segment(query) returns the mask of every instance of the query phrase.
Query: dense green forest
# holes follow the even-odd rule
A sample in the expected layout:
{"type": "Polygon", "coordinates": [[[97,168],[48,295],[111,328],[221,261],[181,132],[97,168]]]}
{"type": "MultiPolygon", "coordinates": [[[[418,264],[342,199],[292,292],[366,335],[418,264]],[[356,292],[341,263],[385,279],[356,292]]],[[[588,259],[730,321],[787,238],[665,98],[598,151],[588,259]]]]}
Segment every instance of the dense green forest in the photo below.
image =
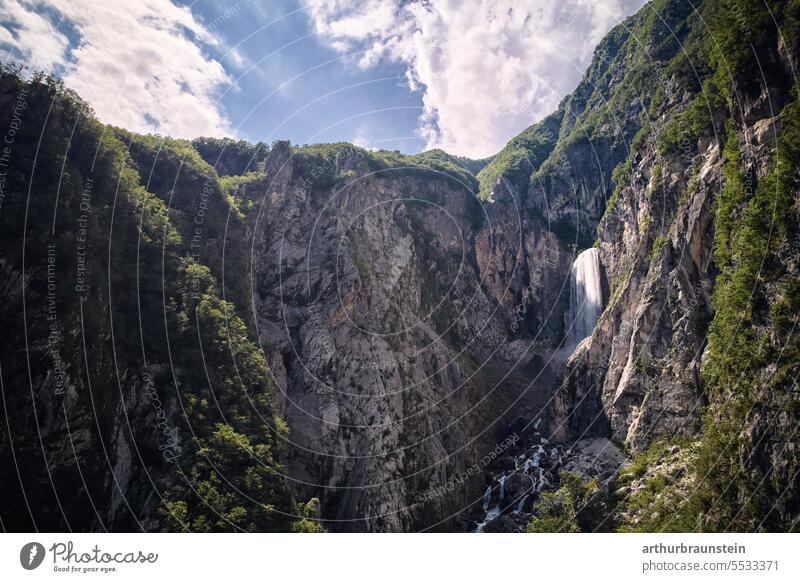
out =
{"type": "MultiPolygon", "coordinates": [[[[89,107],[57,79],[5,65],[0,76],[0,126],[15,127],[4,176],[0,229],[2,250],[2,372],[5,380],[45,382],[51,360],[57,360],[70,388],[62,391],[60,381],[44,403],[40,393],[31,407],[32,389],[6,392],[4,407],[15,442],[31,455],[16,459],[22,479],[37,470],[37,439],[47,438],[47,431],[69,422],[74,430],[98,432],[76,448],[72,466],[51,477],[52,489],[63,496],[63,518],[73,527],[88,528],[98,511],[92,504],[105,484],[103,463],[95,459],[106,443],[114,430],[126,430],[139,464],[138,478],[152,481],[169,529],[199,531],[283,531],[303,523],[281,471],[278,451],[286,426],[273,414],[271,385],[264,360],[232,298],[242,299],[246,288],[240,277],[229,281],[224,296],[220,285],[223,248],[230,268],[245,269],[241,238],[242,220],[231,197],[224,195],[217,171],[187,142],[133,134],[98,123],[89,107]],[[132,391],[151,401],[156,434],[131,423],[118,429],[139,404],[126,395],[132,391]],[[87,484],[85,489],[73,486],[77,477],[87,484]]],[[[51,492],[30,487],[24,492],[8,478],[3,483],[3,498],[30,502],[51,492]]],[[[26,526],[7,522],[5,526],[59,528],[60,517],[44,505],[26,526]]],[[[211,157],[210,149],[232,144],[202,141],[202,152],[211,157]]],[[[16,472],[4,454],[4,475],[16,472]]],[[[134,524],[138,517],[133,512],[123,521],[134,524]]]]}

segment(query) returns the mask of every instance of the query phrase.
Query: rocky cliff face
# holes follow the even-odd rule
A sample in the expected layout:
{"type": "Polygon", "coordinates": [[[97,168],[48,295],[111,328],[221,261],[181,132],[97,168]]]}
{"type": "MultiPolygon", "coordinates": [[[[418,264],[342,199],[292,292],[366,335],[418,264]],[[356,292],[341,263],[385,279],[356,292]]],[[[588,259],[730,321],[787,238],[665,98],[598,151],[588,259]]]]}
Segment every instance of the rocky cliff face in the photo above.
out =
{"type": "MultiPolygon", "coordinates": [[[[250,192],[267,192],[253,225],[255,301],[259,339],[271,355],[270,365],[280,391],[280,407],[289,426],[288,462],[292,480],[304,496],[318,496],[334,530],[396,531],[453,526],[449,518],[479,500],[486,486],[483,471],[476,471],[446,495],[431,495],[449,484],[504,437],[513,421],[529,425],[545,405],[553,380],[542,349],[532,349],[531,319],[548,315],[535,306],[520,320],[517,312],[530,281],[529,261],[550,251],[564,269],[570,261],[553,236],[536,232],[524,236],[511,201],[482,206],[472,190],[448,175],[396,169],[370,171],[368,155],[352,147],[339,148],[319,157],[279,146],[273,150],[264,179],[248,186],[250,192]],[[334,185],[320,187],[313,174],[328,171],[339,177],[334,185]]],[[[556,323],[537,340],[547,347],[561,331],[560,311],[556,323]]],[[[546,293],[538,293],[535,301],[549,305],[546,293]]],[[[544,288],[558,304],[558,296],[552,286],[544,288]]]]}
{"type": "MultiPolygon", "coordinates": [[[[635,455],[664,440],[703,438],[702,414],[713,408],[703,370],[720,268],[714,255],[719,193],[726,183],[724,147],[731,139],[748,151],[747,174],[765,181],[775,161],[770,142],[777,139],[795,57],[777,37],[761,34],[758,50],[770,67],[763,83],[746,84],[708,72],[687,81],[681,46],[702,43],[698,26],[702,14],[679,2],[653,3],[604,39],[584,81],[555,114],[511,142],[477,177],[485,204],[477,206],[471,192],[440,176],[397,176],[396,170],[372,173],[358,153],[336,155],[334,174],[348,179],[303,195],[297,166],[304,153],[275,155],[271,166],[281,169],[260,188],[270,192],[257,228],[260,334],[282,354],[272,362],[285,388],[285,416],[297,439],[292,464],[299,482],[317,484],[305,493],[322,496],[328,515],[341,519],[392,514],[352,526],[367,529],[427,528],[436,517],[476,504],[485,474],[430,507],[417,505],[420,494],[451,482],[459,469],[516,427],[530,428],[542,412],[547,419],[544,435],[566,444],[604,438],[635,455]],[[599,248],[607,306],[593,333],[574,350],[564,343],[570,326],[569,271],[577,252],[593,243],[599,248]],[[309,460],[321,453],[322,463],[309,460]]],[[[528,483],[528,470],[507,470],[511,454],[485,471],[497,482],[518,474],[528,483]]],[[[514,464],[536,457],[538,444],[526,436],[514,464]]],[[[709,2],[703,14],[729,18],[726,8],[709,2]]],[[[552,482],[571,456],[559,453],[552,482]]],[[[517,500],[531,493],[523,487],[517,500]]]]}
{"type": "MultiPolygon", "coordinates": [[[[766,73],[757,81],[731,76],[730,70],[704,81],[701,94],[683,91],[674,77],[663,77],[664,96],[650,96],[646,115],[642,115],[627,161],[611,176],[615,188],[600,222],[598,244],[609,285],[608,304],[593,333],[570,357],[553,402],[550,430],[559,440],[605,435],[634,453],[648,450],[654,442],[699,443],[707,456],[698,469],[684,459],[680,477],[672,474],[669,487],[685,490],[706,485],[731,462],[737,465],[727,485],[716,487],[703,506],[706,517],[716,512],[715,504],[730,503],[737,507],[722,524],[698,517],[689,527],[739,527],[746,504],[766,491],[768,481],[779,480],[784,491],[797,489],[790,467],[795,466],[796,432],[784,415],[793,407],[793,379],[769,387],[763,383],[746,395],[732,386],[721,386],[717,369],[744,356],[731,344],[747,325],[760,326],[763,333],[774,334],[762,302],[781,302],[787,299],[779,284],[760,289],[754,278],[738,313],[731,308],[728,284],[743,271],[747,253],[759,258],[758,277],[785,281],[793,276],[794,258],[784,252],[797,226],[797,178],[780,174],[781,155],[791,156],[793,137],[780,130],[796,123],[787,90],[793,83],[797,58],[796,46],[765,25],[750,55],[739,57],[743,69],[755,53],[766,73]],[[772,211],[782,207],[787,214],[784,228],[773,215],[751,231],[753,237],[764,237],[761,245],[741,240],[739,255],[734,244],[719,243],[733,230],[748,227],[747,214],[755,215],[759,188],[772,211]],[[727,426],[727,437],[710,443],[708,426],[733,413],[718,401],[722,397],[747,401],[747,412],[739,412],[746,428],[727,426]],[[771,461],[754,459],[765,440],[770,440],[771,461]],[[726,335],[720,333],[722,317],[739,319],[726,335]],[[735,205],[726,202],[731,190],[737,191],[735,205]],[[738,449],[733,462],[726,459],[729,449],[738,449]],[[782,186],[770,180],[788,180],[782,186]],[[762,406],[763,414],[751,417],[762,406]]],[[[797,371],[797,362],[786,361],[786,351],[775,350],[776,361],[762,360],[743,373],[749,377],[758,366],[797,371]]],[[[774,502],[781,519],[789,521],[797,500],[792,494],[774,502]]],[[[728,25],[738,5],[705,7],[728,25]]],[[[764,508],[751,526],[765,527],[772,510],[764,508]]],[[[788,347],[793,341],[790,333],[774,340],[788,347]]],[[[630,488],[618,492],[624,502],[630,488]]],[[[676,527],[665,520],[658,527],[676,527]]],[[[650,458],[655,467],[664,459],[650,458]]]]}

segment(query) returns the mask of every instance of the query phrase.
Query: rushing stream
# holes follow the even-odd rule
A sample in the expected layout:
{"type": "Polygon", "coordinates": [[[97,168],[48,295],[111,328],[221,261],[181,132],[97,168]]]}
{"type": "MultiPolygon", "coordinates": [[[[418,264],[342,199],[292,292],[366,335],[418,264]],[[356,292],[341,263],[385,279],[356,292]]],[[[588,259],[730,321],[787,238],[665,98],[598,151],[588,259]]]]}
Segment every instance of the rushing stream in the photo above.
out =
{"type": "MultiPolygon", "coordinates": [[[[531,496],[540,494],[543,489],[550,485],[550,474],[542,467],[549,454],[542,445],[536,445],[527,452],[514,458],[515,467],[496,476],[493,481],[487,488],[483,497],[483,509],[485,513],[483,521],[477,524],[473,532],[478,533],[485,531],[486,524],[495,519],[505,512],[516,514],[522,513],[531,496]],[[523,477],[528,480],[529,484],[513,495],[506,495],[506,482],[514,476],[523,477]]],[[[550,452],[554,457],[557,453],[557,449],[553,448],[550,452]]]]}
{"type": "MultiPolygon", "coordinates": [[[[474,533],[482,533],[488,523],[504,514],[519,515],[524,513],[526,508],[530,511],[533,499],[552,484],[552,474],[550,470],[556,466],[559,456],[559,449],[548,444],[547,440],[540,437],[536,432],[538,443],[530,445],[523,453],[513,457],[513,467],[496,473],[484,493],[482,502],[483,520],[476,523],[474,533]],[[511,486],[511,493],[507,492],[511,486]]],[[[539,423],[538,419],[534,430],[539,423]]]]}

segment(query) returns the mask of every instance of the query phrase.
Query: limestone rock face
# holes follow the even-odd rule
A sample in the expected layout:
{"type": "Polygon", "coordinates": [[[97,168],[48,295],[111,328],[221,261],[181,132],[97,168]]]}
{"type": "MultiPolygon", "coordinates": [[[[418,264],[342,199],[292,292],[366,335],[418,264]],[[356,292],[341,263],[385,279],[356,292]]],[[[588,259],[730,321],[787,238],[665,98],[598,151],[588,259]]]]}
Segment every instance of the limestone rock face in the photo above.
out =
{"type": "Polygon", "coordinates": [[[666,161],[661,176],[652,176],[656,153],[644,151],[630,186],[623,189],[601,233],[600,251],[610,285],[609,303],[592,336],[577,350],[568,363],[562,386],[556,399],[554,432],[562,434],[570,428],[605,434],[620,443],[628,442],[635,450],[647,446],[655,437],[695,433],[703,400],[698,376],[705,332],[712,316],[710,301],[715,271],[712,257],[713,227],[711,206],[720,171],[719,145],[709,144],[691,163],[699,165],[692,192],[686,192],[690,169],[682,157],[666,161]],[[650,218],[646,228],[642,228],[639,214],[650,218]]]}
{"type": "MultiPolygon", "coordinates": [[[[370,171],[358,150],[335,157],[336,182],[304,188],[307,169],[286,149],[275,149],[266,163],[267,175],[259,186],[266,195],[252,228],[257,319],[261,341],[272,349],[272,367],[282,393],[278,398],[291,431],[288,461],[294,483],[303,497],[318,496],[335,529],[377,531],[443,527],[452,514],[471,506],[479,522],[482,494],[504,472],[481,467],[446,495],[427,495],[447,485],[504,436],[543,417],[542,434],[565,446],[576,441],[605,439],[631,453],[643,451],[656,439],[698,436],[707,395],[700,376],[718,268],[714,260],[715,200],[724,182],[719,128],[728,122],[723,108],[711,110],[708,128],[686,139],[679,151],[661,151],[661,136],[697,95],[672,75],[659,79],[663,95],[657,100],[647,86],[649,109],[639,98],[620,99],[614,91],[626,80],[633,59],[620,28],[602,42],[584,81],[536,131],[550,137],[545,154],[535,149],[492,183],[484,203],[447,175],[370,171]],[[598,246],[605,306],[592,334],[573,350],[564,345],[571,318],[569,272],[576,255],[593,244],[598,246]]],[[[730,121],[739,141],[747,146],[753,176],[765,175],[788,95],[784,91],[796,48],[774,47],[767,86],[741,87],[742,115],[730,121]]],[[[670,18],[689,18],[681,3],[673,3],[670,18]]],[[[524,491],[523,479],[516,475],[507,483],[511,490],[524,491]]],[[[485,528],[514,529],[507,518],[485,528]]]]}
{"type": "Polygon", "coordinates": [[[250,190],[267,192],[257,220],[252,223],[254,292],[259,340],[269,354],[280,406],[290,431],[286,448],[290,478],[302,498],[318,496],[334,530],[400,531],[435,527],[475,501],[484,490],[484,472],[476,470],[444,496],[429,495],[455,479],[485,454],[516,419],[532,420],[542,410],[554,382],[547,360],[563,333],[562,309],[548,314],[553,304],[560,305],[558,272],[568,269],[569,256],[553,235],[522,223],[513,198],[482,206],[473,193],[448,178],[379,172],[365,175],[358,154],[337,156],[338,171],[359,176],[323,190],[306,191],[298,160],[288,151],[275,150],[265,164],[274,172],[250,190]],[[549,252],[555,268],[534,269],[549,252]]]}
{"type": "MultiPolygon", "coordinates": [[[[657,438],[697,434],[705,398],[700,373],[707,329],[715,313],[711,303],[717,272],[713,254],[714,228],[714,201],[724,181],[721,170],[721,145],[715,137],[707,135],[694,144],[691,156],[683,153],[659,156],[655,139],[645,140],[627,181],[603,221],[599,239],[600,254],[609,286],[608,304],[592,335],[571,356],[554,399],[550,428],[555,436],[562,439],[586,433],[606,436],[639,452],[657,438]]],[[[748,172],[763,176],[769,167],[768,140],[774,140],[780,129],[780,116],[759,117],[760,97],[755,97],[745,119],[749,122],[736,130],[741,142],[750,148],[748,172]]]]}

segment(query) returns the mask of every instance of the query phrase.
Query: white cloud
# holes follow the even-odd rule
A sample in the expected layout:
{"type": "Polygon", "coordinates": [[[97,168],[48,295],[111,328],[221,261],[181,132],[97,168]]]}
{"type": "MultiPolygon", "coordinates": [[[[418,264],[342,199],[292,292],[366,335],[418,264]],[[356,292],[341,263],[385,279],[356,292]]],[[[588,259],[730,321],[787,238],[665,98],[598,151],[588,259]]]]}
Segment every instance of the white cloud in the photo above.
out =
{"type": "Polygon", "coordinates": [[[156,132],[177,137],[214,136],[230,135],[232,131],[230,122],[213,98],[230,79],[220,63],[206,56],[203,46],[219,45],[214,36],[195,19],[188,8],[175,6],[170,0],[79,0],[5,0],[0,11],[0,43],[12,48],[11,59],[20,59],[34,67],[49,70],[61,65],[65,83],[90,103],[102,121],[142,132],[156,132]],[[64,26],[58,26],[59,19],[79,36],[78,44],[70,48],[64,26]]]}
{"type": "Polygon", "coordinates": [[[358,65],[365,69],[384,59],[405,64],[410,85],[423,91],[423,113],[418,131],[426,138],[428,148],[439,147],[456,154],[481,157],[497,152],[508,140],[535,121],[552,112],[563,97],[575,87],[589,61],[594,47],[608,30],[643,4],[644,0],[547,0],[525,3],[518,0],[308,0],[307,9],[317,34],[342,53],[357,52],[358,65]]]}
{"type": "Polygon", "coordinates": [[[51,70],[56,65],[63,61],[64,52],[68,44],[68,40],[63,34],[59,33],[47,17],[36,13],[30,10],[30,3],[13,1],[0,3],[0,46],[7,48],[0,53],[2,60],[22,60],[34,68],[41,70],[51,70]]]}
{"type": "Polygon", "coordinates": [[[355,134],[352,140],[353,145],[369,150],[373,150],[378,149],[370,135],[367,127],[363,125],[359,125],[356,129],[355,134]]]}

